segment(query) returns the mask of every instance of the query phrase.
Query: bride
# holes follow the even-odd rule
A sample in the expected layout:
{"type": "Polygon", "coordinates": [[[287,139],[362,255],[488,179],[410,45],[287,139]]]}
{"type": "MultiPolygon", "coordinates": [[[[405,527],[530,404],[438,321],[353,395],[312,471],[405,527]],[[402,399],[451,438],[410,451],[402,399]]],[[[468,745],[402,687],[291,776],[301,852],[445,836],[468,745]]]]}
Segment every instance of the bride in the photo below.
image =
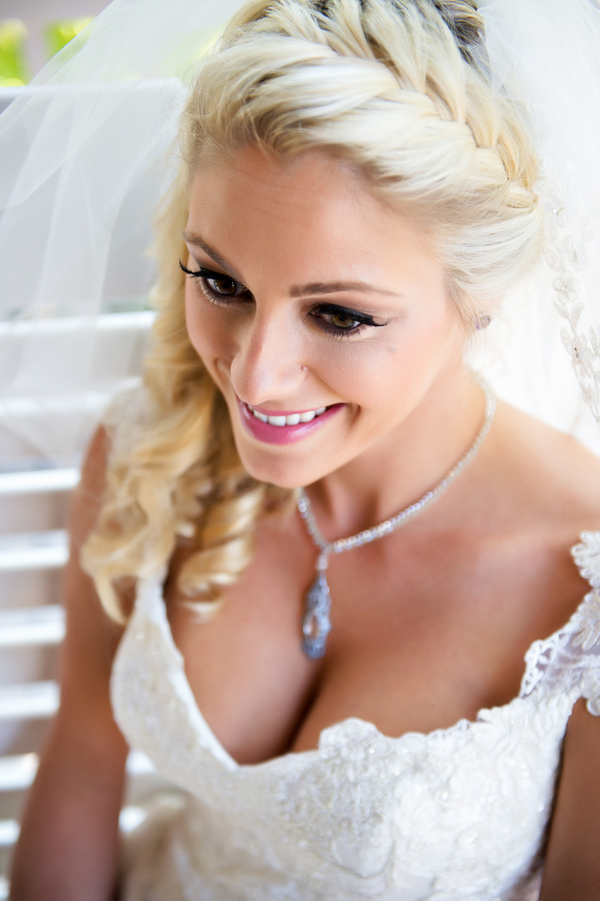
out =
{"type": "Polygon", "coordinates": [[[540,158],[516,105],[490,85],[483,64],[483,19],[470,0],[251,0],[237,13],[216,50],[205,57],[183,113],[180,137],[181,167],[156,219],[159,278],[152,298],[158,311],[142,389],[117,400],[91,443],[72,511],[72,553],[66,576],[68,627],[63,659],[61,704],[25,814],[12,880],[12,899],[110,899],[117,888],[122,899],[386,899],[586,901],[599,895],[600,602],[590,587],[600,583],[600,462],[576,440],[499,400],[467,360],[502,313],[502,298],[532,273],[545,250],[547,219],[540,193],[540,158]],[[128,745],[142,749],[183,794],[160,799],[119,853],[117,825],[128,745]]]}

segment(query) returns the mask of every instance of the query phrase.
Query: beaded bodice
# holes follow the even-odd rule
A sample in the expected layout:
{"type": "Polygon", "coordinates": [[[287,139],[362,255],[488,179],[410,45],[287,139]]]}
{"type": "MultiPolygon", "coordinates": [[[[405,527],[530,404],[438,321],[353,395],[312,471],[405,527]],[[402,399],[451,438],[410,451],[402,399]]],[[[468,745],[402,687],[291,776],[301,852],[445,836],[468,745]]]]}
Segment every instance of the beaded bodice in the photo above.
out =
{"type": "Polygon", "coordinates": [[[591,589],[567,624],[551,637],[530,646],[519,696],[503,707],[481,710],[474,722],[464,720],[429,734],[409,733],[397,739],[384,736],[370,723],[350,718],[321,732],[318,750],[288,754],[259,765],[239,766],[217,741],[197,707],[167,621],[160,580],[150,579],[140,583],[136,605],[115,658],[111,688],[116,719],[132,746],[147,753],[159,771],[185,790],[180,802],[160,805],[130,843],[124,894],[126,901],[196,899],[211,901],[294,899],[301,901],[378,898],[388,901],[512,901],[535,897],[566,723],[576,700],[585,696],[591,713],[600,716],[600,533],[584,533],[573,554],[591,589]]]}

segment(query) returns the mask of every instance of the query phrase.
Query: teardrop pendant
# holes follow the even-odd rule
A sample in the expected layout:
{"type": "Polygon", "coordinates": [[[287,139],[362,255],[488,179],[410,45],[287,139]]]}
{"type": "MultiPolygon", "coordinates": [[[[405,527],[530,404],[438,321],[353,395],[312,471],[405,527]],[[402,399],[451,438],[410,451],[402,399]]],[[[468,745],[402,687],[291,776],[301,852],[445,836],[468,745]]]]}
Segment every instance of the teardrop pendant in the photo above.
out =
{"type": "Polygon", "coordinates": [[[327,636],[331,629],[330,614],[331,599],[329,588],[324,570],[318,570],[315,578],[305,597],[305,610],[302,622],[302,648],[305,654],[311,659],[318,659],[324,656],[326,650],[327,636]]]}

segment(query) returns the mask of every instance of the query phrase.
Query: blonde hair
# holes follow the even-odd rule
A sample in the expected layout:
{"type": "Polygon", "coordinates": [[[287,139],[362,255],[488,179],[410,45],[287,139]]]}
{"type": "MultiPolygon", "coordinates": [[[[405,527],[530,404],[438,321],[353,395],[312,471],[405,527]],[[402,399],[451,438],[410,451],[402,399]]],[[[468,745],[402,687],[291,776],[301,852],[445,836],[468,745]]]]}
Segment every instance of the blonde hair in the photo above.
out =
{"type": "Polygon", "coordinates": [[[83,563],[94,579],[106,610],[117,619],[123,619],[113,586],[120,578],[157,573],[169,560],[179,534],[192,538],[199,546],[178,575],[180,587],[188,596],[213,603],[240,575],[250,560],[255,520],[266,509],[276,509],[290,493],[257,482],[244,471],[236,451],[226,404],[190,343],[184,320],[184,277],[177,265],[186,252],[181,235],[187,219],[190,180],[198,166],[256,143],[283,157],[318,149],[345,161],[362,174],[377,196],[426,223],[435,249],[446,271],[448,291],[467,329],[480,306],[501,297],[536,266],[543,244],[543,219],[535,189],[539,169],[536,154],[518,113],[510,101],[495,94],[486,79],[481,17],[468,0],[249,0],[229,24],[217,49],[203,62],[184,111],[180,140],[184,164],[158,216],[156,244],[160,276],[152,298],[158,312],[143,380],[149,409],[124,446],[115,441],[108,471],[107,497],[95,531],[84,548],[83,563]]]}

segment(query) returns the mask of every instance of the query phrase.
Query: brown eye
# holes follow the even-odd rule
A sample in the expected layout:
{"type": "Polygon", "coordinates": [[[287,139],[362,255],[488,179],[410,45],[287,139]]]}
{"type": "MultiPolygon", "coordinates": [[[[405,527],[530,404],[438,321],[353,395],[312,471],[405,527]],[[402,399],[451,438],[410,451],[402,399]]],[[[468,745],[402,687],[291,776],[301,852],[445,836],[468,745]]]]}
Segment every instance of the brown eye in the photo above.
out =
{"type": "Polygon", "coordinates": [[[343,330],[350,330],[360,325],[360,322],[350,317],[345,316],[342,314],[329,314],[328,318],[331,324],[336,328],[343,330]]]}
{"type": "Polygon", "coordinates": [[[216,295],[226,297],[232,297],[242,293],[245,289],[236,281],[227,277],[221,278],[206,278],[205,280],[208,286],[216,295]]]}

